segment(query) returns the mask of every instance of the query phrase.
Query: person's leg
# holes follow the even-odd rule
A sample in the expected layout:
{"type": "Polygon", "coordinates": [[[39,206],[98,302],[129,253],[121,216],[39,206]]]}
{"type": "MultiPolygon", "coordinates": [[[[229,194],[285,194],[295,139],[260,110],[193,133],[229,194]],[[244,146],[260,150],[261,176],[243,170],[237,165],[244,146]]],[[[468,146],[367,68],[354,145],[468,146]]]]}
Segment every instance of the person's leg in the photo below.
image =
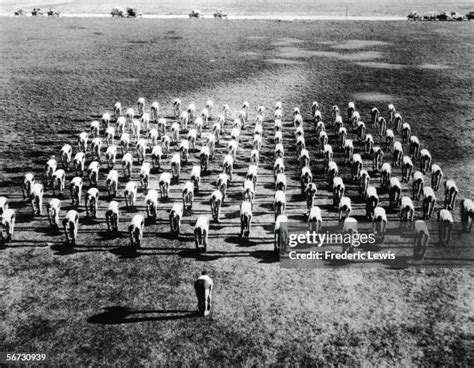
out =
{"type": "Polygon", "coordinates": [[[205,280],[197,280],[195,283],[195,288],[196,296],[198,300],[198,310],[200,315],[204,315],[204,314],[206,310],[206,305],[205,284],[205,280]]]}
{"type": "Polygon", "coordinates": [[[205,293],[204,297],[205,303],[204,315],[206,316],[206,315],[210,314],[211,304],[211,299],[210,290],[208,284],[208,282],[206,282],[205,284],[206,290],[205,288],[205,293]]]}
{"type": "Polygon", "coordinates": [[[424,234],[422,235],[421,244],[421,252],[420,256],[421,260],[424,260],[424,258],[426,251],[429,238],[430,237],[426,234],[424,234]]]}
{"type": "Polygon", "coordinates": [[[445,244],[445,229],[444,222],[442,221],[440,221],[439,226],[439,239],[440,245],[444,246],[445,244]]]}
{"type": "Polygon", "coordinates": [[[414,259],[418,259],[419,254],[420,244],[419,234],[417,232],[414,236],[414,242],[413,253],[413,257],[414,259]]]}
{"type": "Polygon", "coordinates": [[[196,249],[199,249],[199,233],[198,235],[199,229],[195,229],[194,233],[195,239],[195,243],[196,249]]]}
{"type": "Polygon", "coordinates": [[[448,246],[450,239],[453,226],[453,223],[450,222],[446,224],[446,246],[448,246]]]}
{"type": "Polygon", "coordinates": [[[10,228],[9,232],[10,231],[9,235],[10,241],[13,236],[15,225],[16,218],[15,214],[14,214],[11,219],[10,224],[10,228]]]}

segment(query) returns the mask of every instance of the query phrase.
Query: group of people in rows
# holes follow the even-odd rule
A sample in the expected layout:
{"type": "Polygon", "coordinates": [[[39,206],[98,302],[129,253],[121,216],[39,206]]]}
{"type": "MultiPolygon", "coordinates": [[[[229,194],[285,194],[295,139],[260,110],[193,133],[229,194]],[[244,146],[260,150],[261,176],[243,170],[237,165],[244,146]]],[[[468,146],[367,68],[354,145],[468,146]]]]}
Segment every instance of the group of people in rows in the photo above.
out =
{"type": "MultiPolygon", "coordinates": [[[[225,104],[217,118],[212,118],[213,103],[210,99],[200,114],[196,114],[196,107],[192,103],[183,110],[179,98],[173,101],[174,121],[168,129],[169,121],[160,116],[160,105],[154,101],[149,113],[145,112],[145,99],[139,98],[137,113],[130,107],[123,116],[120,102],[115,104],[113,114],[105,113],[100,121],[92,121],[89,132],[80,133],[78,139],[78,151],[73,158],[73,147],[67,143],[61,148],[59,163],[54,156],[47,161],[42,180],[37,180],[32,172],[25,175],[22,185],[23,198],[30,201],[34,215],[41,215],[43,210],[43,196],[46,188],[51,188],[53,195],[46,208],[50,226],[58,228],[62,224],[67,243],[74,246],[77,239],[79,220],[78,208],[69,210],[60,222],[61,201],[56,195],[56,190],[62,195],[65,189],[67,172],[75,172],[69,183],[72,205],[80,206],[84,181],[88,179],[90,186],[85,195],[84,201],[87,217],[96,218],[99,198],[99,171],[103,160],[109,169],[105,184],[110,199],[117,195],[120,175],[115,168],[118,150],[122,153],[121,164],[124,178],[128,181],[124,189],[125,207],[135,207],[139,185],[145,194],[146,218],[156,220],[159,200],[169,198],[170,183],[179,181],[182,164],[189,162],[191,150],[195,150],[200,138],[199,164],[192,167],[190,180],[186,181],[182,190],[182,201],[174,203],[169,211],[170,231],[179,235],[184,210],[192,209],[194,195],[198,192],[202,175],[208,171],[209,160],[213,159],[222,138],[228,135],[227,150],[210,201],[212,219],[219,223],[222,203],[226,200],[227,188],[234,179],[233,171],[242,131],[249,122],[249,102],[244,102],[235,119],[229,119],[230,108],[225,104]],[[149,188],[151,168],[162,169],[167,154],[171,154],[170,172],[162,172],[159,179],[159,190],[149,188]],[[132,180],[135,157],[140,165],[139,182],[132,180]],[[92,159],[86,170],[85,163],[87,154],[92,159]],[[231,120],[231,132],[226,134],[226,125],[231,120]],[[108,146],[104,158],[101,149],[104,144],[108,146]],[[204,132],[211,122],[212,126],[209,132],[204,132]],[[172,145],[178,149],[171,152],[172,145]]],[[[381,174],[381,188],[388,191],[390,206],[400,206],[400,220],[413,222],[415,210],[412,200],[423,200],[423,219],[414,222],[416,256],[423,258],[429,238],[429,231],[424,220],[431,218],[436,200],[435,192],[439,189],[443,174],[440,167],[432,162],[430,154],[411,133],[411,126],[403,120],[393,105],[388,105],[389,119],[383,118],[377,108],[371,109],[371,124],[376,134],[367,133],[367,128],[353,102],[349,103],[345,123],[337,105],[331,109],[331,123],[335,133],[334,145],[330,144],[327,129],[317,102],[313,102],[311,110],[312,133],[316,133],[316,152],[323,157],[324,171],[332,188],[333,204],[338,210],[338,218],[342,224],[342,233],[357,232],[357,220],[351,216],[351,199],[345,195],[345,185],[333,156],[333,147],[344,152],[344,163],[350,166],[351,180],[359,185],[359,193],[366,201],[366,217],[373,222],[373,231],[383,241],[387,225],[385,209],[381,207],[376,187],[370,184],[371,179],[368,171],[364,169],[362,154],[371,156],[373,172],[381,174]],[[392,166],[402,168],[402,182],[408,182],[412,176],[412,197],[403,195],[400,180],[392,174],[392,166]],[[431,187],[423,185],[426,172],[431,172],[431,187]],[[382,161],[387,151],[392,151],[392,164],[382,161]],[[414,171],[413,161],[420,158],[420,171],[414,171]],[[364,148],[362,152],[354,152],[357,142],[364,148]],[[403,144],[408,144],[408,155],[403,154],[403,144]],[[358,137],[353,140],[347,137],[351,131],[358,137]],[[378,134],[381,142],[376,146],[374,137],[378,134]],[[395,139],[397,133],[402,141],[395,139]]],[[[279,251],[287,236],[283,223],[287,223],[286,204],[287,179],[285,173],[285,159],[284,136],[292,130],[284,129],[282,103],[277,102],[272,112],[273,125],[275,194],[273,198],[275,251],[279,251]]],[[[303,115],[296,107],[292,114],[297,159],[300,166],[301,194],[306,197],[308,225],[313,230],[320,232],[323,220],[317,198],[318,188],[313,179],[310,156],[311,145],[306,144],[303,115]]],[[[242,188],[242,201],[240,207],[240,236],[250,236],[258,176],[258,169],[264,134],[265,108],[259,105],[253,124],[253,136],[248,168],[242,188]]],[[[452,212],[458,190],[454,180],[446,180],[445,185],[445,204],[438,214],[440,243],[448,245],[453,222],[452,212]]],[[[204,271],[195,284],[199,312],[208,316],[211,306],[213,282],[204,271]]],[[[13,237],[15,222],[15,211],[9,208],[7,197],[0,197],[0,208],[2,219],[1,238],[7,241],[13,237]]],[[[207,251],[210,217],[202,215],[196,219],[194,230],[196,248],[207,251]]],[[[135,214],[128,227],[132,247],[141,247],[145,223],[145,214],[135,214]]],[[[120,203],[111,199],[105,213],[107,228],[112,233],[119,231],[120,203]]],[[[470,199],[462,199],[461,204],[461,219],[464,231],[470,231],[474,214],[474,205],[470,199]]]]}
{"type": "MultiPolygon", "coordinates": [[[[66,173],[71,170],[76,172],[69,185],[72,205],[80,206],[85,174],[91,185],[85,195],[86,216],[97,217],[99,171],[103,159],[102,146],[106,144],[105,162],[109,170],[106,181],[107,193],[112,197],[117,196],[119,173],[114,167],[118,150],[122,151],[123,177],[128,180],[124,190],[126,208],[135,206],[139,183],[132,179],[135,154],[140,167],[140,186],[146,194],[145,202],[147,217],[156,219],[159,197],[168,199],[171,182],[180,180],[181,165],[189,161],[189,152],[195,149],[200,138],[202,146],[199,153],[200,163],[192,168],[190,180],[185,183],[182,190],[182,203],[175,203],[169,211],[170,228],[173,233],[179,234],[184,210],[192,208],[193,197],[198,190],[202,174],[206,172],[225,131],[231,109],[226,104],[216,119],[212,119],[213,103],[210,99],[199,115],[193,102],[183,110],[179,98],[173,101],[174,121],[168,129],[169,121],[160,116],[160,105],[156,102],[152,102],[149,113],[145,112],[145,98],[139,98],[137,112],[129,107],[123,116],[120,102],[115,104],[113,114],[105,113],[100,121],[92,121],[89,132],[79,133],[78,151],[73,158],[73,147],[65,143],[60,152],[61,169],[54,156],[46,162],[43,181],[37,181],[32,173],[26,173],[22,187],[23,197],[31,201],[33,214],[38,215],[42,213],[44,189],[50,187],[61,194],[65,191],[66,173]],[[178,148],[171,158],[171,172],[161,172],[158,190],[149,188],[151,167],[161,169],[164,159],[171,151],[173,144],[178,148]],[[85,170],[85,163],[88,153],[92,160],[85,170]],[[208,133],[203,133],[211,121],[213,126],[208,133]],[[147,154],[151,149],[150,162],[146,162],[147,154]],[[135,141],[135,153],[131,147],[131,141],[135,141]],[[120,145],[114,144],[118,136],[120,145]]],[[[388,106],[389,117],[388,122],[375,107],[371,111],[371,123],[382,140],[380,145],[375,144],[374,134],[370,134],[353,102],[348,104],[347,119],[345,123],[337,105],[330,110],[336,141],[336,148],[344,152],[345,163],[350,164],[352,180],[359,184],[360,194],[366,201],[366,217],[374,222],[374,229],[383,239],[387,222],[385,210],[379,204],[377,190],[370,182],[371,178],[363,166],[362,154],[371,155],[373,172],[381,172],[381,186],[389,192],[390,205],[401,207],[400,219],[413,221],[415,210],[412,200],[423,199],[423,219],[430,219],[436,202],[435,192],[439,189],[443,174],[439,165],[433,164],[429,151],[421,148],[418,138],[411,134],[411,126],[405,122],[392,104],[388,106]],[[399,178],[392,176],[392,167],[402,167],[402,183],[413,177],[413,197],[401,196],[402,189],[399,178]],[[431,187],[424,185],[423,175],[431,170],[431,187]],[[392,152],[392,165],[382,160],[388,150],[392,152]],[[420,158],[420,171],[414,171],[413,160],[420,158]],[[355,152],[356,141],[363,145],[364,152],[355,152]],[[352,131],[357,135],[357,140],[349,139],[347,134],[352,131]],[[404,155],[403,144],[409,144],[409,154],[404,155]],[[397,133],[403,140],[394,139],[397,133]]],[[[345,223],[344,228],[354,229],[355,219],[349,215],[352,210],[351,199],[345,195],[345,185],[333,156],[333,151],[318,103],[313,102],[310,116],[316,132],[318,152],[324,157],[324,169],[333,188],[333,204],[338,208],[340,221],[345,223]]],[[[301,170],[301,191],[306,196],[308,221],[315,229],[320,229],[322,221],[321,211],[317,204],[317,186],[314,182],[310,164],[310,153],[305,140],[304,119],[299,109],[295,108],[292,119],[296,141],[295,145],[301,170]]],[[[219,223],[221,205],[225,200],[227,188],[233,178],[233,168],[239,146],[240,135],[249,119],[249,103],[244,102],[236,118],[231,121],[232,127],[221,171],[210,199],[212,219],[219,223]]],[[[258,174],[259,158],[263,140],[265,107],[259,105],[255,119],[250,163],[243,186],[240,210],[241,236],[249,236],[258,174]]],[[[286,186],[283,138],[283,108],[281,102],[277,102],[273,110],[275,160],[273,169],[276,189],[273,202],[275,216],[275,235],[280,228],[279,224],[286,221],[286,186]]],[[[453,221],[452,211],[458,190],[454,180],[446,180],[445,185],[445,208],[439,211],[440,229],[440,243],[448,244],[453,221]]],[[[73,209],[66,213],[62,221],[67,243],[74,245],[77,238],[79,212],[73,209]]],[[[15,212],[8,208],[8,199],[0,196],[0,209],[2,213],[2,229],[7,240],[12,238],[15,222],[15,212]]],[[[142,242],[146,216],[137,213],[131,220],[128,230],[132,245],[139,247],[142,242]]],[[[196,247],[206,249],[209,230],[209,216],[201,216],[196,219],[194,231],[196,247]]],[[[108,205],[105,217],[109,231],[117,233],[121,206],[113,199],[108,205]]],[[[60,199],[54,196],[46,206],[50,226],[59,227],[60,199]]],[[[461,203],[461,217],[465,231],[470,228],[474,211],[473,201],[464,198],[461,203]]],[[[415,227],[424,229],[427,240],[427,228],[420,219],[415,227]]]]}

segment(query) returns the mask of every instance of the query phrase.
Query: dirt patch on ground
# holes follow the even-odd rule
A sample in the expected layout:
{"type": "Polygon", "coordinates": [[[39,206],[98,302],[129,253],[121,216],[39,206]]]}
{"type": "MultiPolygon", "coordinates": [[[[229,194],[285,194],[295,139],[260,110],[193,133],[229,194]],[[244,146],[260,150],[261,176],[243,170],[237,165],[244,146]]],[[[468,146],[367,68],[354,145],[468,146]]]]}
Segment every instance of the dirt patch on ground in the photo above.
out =
{"type": "Polygon", "coordinates": [[[269,59],[265,59],[265,61],[273,64],[288,65],[302,65],[306,64],[302,61],[288,59],[280,58],[271,58],[269,59]]]}
{"type": "Polygon", "coordinates": [[[384,57],[383,53],[378,51],[362,51],[364,52],[360,52],[348,54],[339,54],[338,58],[345,60],[351,61],[368,60],[379,59],[384,57]]]}
{"type": "Polygon", "coordinates": [[[303,43],[304,41],[299,39],[293,38],[281,38],[274,42],[272,42],[273,47],[274,46],[286,46],[303,43]]]}
{"type": "Polygon", "coordinates": [[[452,69],[452,67],[444,65],[436,64],[432,64],[427,63],[416,66],[421,69],[434,70],[445,70],[452,69]]]}
{"type": "Polygon", "coordinates": [[[362,92],[360,93],[353,94],[353,96],[354,100],[358,101],[369,101],[367,102],[376,101],[382,101],[386,102],[387,101],[392,102],[398,100],[395,96],[378,92],[362,92]]]}
{"type": "Polygon", "coordinates": [[[307,50],[302,48],[294,47],[282,47],[277,50],[277,56],[287,58],[302,58],[321,57],[321,56],[325,57],[340,58],[342,55],[336,52],[326,51],[321,51],[307,50]]]}
{"type": "Polygon", "coordinates": [[[183,38],[184,37],[178,36],[167,36],[163,37],[163,39],[168,40],[179,40],[183,38]]]}
{"type": "Polygon", "coordinates": [[[339,53],[330,51],[307,51],[308,58],[309,57],[320,57],[335,58],[339,58],[342,56],[339,53]]]}
{"type": "MultiPolygon", "coordinates": [[[[471,100],[459,100],[455,102],[460,106],[464,106],[472,108],[474,107],[474,102],[471,100]]],[[[471,118],[470,120],[471,122],[474,121],[474,118],[471,118]]]]}
{"type": "Polygon", "coordinates": [[[260,56],[261,54],[255,52],[249,51],[245,51],[240,54],[243,56],[252,58],[260,56]]]}
{"type": "Polygon", "coordinates": [[[371,68],[382,69],[388,69],[397,70],[401,69],[406,68],[406,65],[398,64],[394,64],[383,62],[356,62],[357,65],[371,68]]]}
{"type": "Polygon", "coordinates": [[[277,56],[284,58],[301,58],[324,57],[333,58],[341,60],[353,61],[378,59],[383,57],[383,53],[376,51],[368,51],[346,54],[342,54],[337,52],[331,51],[326,51],[308,50],[296,47],[288,47],[290,46],[277,49],[277,56]]]}
{"type": "Polygon", "coordinates": [[[287,42],[292,44],[297,43],[302,43],[305,41],[297,38],[286,37],[288,38],[280,38],[279,41],[283,42],[287,42]]]}
{"type": "Polygon", "coordinates": [[[245,39],[252,40],[262,40],[269,39],[269,37],[263,36],[250,36],[245,39]]]}
{"type": "Polygon", "coordinates": [[[323,45],[334,45],[338,43],[334,41],[333,41],[319,41],[316,43],[323,45]]]}
{"type": "Polygon", "coordinates": [[[286,46],[284,47],[280,47],[276,50],[276,54],[278,57],[287,58],[307,58],[311,57],[311,53],[306,50],[301,48],[290,46],[286,46]]]}
{"type": "MultiPolygon", "coordinates": [[[[448,70],[453,68],[445,65],[435,64],[431,64],[427,63],[419,65],[408,65],[391,63],[381,62],[358,62],[357,65],[373,68],[380,69],[384,69],[399,70],[407,68],[427,70],[448,70]]],[[[378,52],[363,52],[358,54],[343,55],[342,59],[349,60],[367,60],[381,58],[384,56],[378,52]]]]}
{"type": "Polygon", "coordinates": [[[365,40],[348,40],[341,43],[332,46],[332,48],[339,49],[344,49],[348,50],[353,49],[357,49],[373,47],[378,46],[385,46],[389,44],[389,43],[381,41],[365,40]]]}

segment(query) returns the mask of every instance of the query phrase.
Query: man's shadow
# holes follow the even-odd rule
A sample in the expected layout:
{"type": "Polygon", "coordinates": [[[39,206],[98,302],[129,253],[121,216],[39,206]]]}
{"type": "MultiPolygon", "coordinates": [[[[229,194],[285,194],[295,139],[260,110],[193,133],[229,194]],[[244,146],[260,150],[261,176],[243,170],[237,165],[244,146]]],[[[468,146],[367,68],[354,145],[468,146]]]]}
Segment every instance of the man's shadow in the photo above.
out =
{"type": "Polygon", "coordinates": [[[161,321],[182,319],[199,317],[199,311],[181,310],[134,310],[127,307],[113,306],[111,307],[105,307],[103,312],[92,316],[87,319],[87,322],[93,324],[112,324],[133,323],[149,321],[161,321]],[[133,316],[138,315],[140,316],[133,316]]]}

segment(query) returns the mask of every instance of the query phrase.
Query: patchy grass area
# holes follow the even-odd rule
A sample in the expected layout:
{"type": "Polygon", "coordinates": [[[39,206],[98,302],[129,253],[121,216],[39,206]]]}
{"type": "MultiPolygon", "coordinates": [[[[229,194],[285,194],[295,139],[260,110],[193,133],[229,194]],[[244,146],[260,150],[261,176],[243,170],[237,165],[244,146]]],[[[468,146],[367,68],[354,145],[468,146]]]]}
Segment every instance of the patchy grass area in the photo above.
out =
{"type": "MultiPolygon", "coordinates": [[[[462,196],[472,195],[473,129],[472,120],[472,37],[470,24],[456,23],[437,24],[376,22],[215,22],[161,21],[117,22],[111,19],[26,19],[2,19],[2,68],[0,72],[2,121],[0,128],[0,194],[8,196],[18,215],[18,228],[13,242],[0,249],[0,350],[46,352],[54,365],[128,366],[153,364],[210,366],[287,364],[294,365],[399,365],[472,365],[473,338],[472,271],[468,269],[354,270],[282,270],[272,257],[272,136],[265,137],[255,211],[255,226],[247,243],[238,239],[238,207],[250,149],[251,129],[244,131],[237,167],[237,177],[230,189],[221,224],[211,224],[210,249],[206,254],[193,253],[192,228],[197,215],[209,213],[208,202],[225,148],[221,144],[192,212],[185,213],[180,239],[169,238],[166,216],[171,203],[160,203],[157,224],[147,224],[143,248],[135,253],[123,247],[129,242],[124,231],[111,240],[105,232],[106,197],[101,198],[97,221],[81,220],[77,247],[69,253],[62,249],[63,235],[50,232],[45,215],[33,218],[19,194],[20,177],[29,170],[40,177],[45,161],[66,142],[74,143],[78,133],[119,100],[125,106],[134,106],[138,97],[159,101],[165,115],[170,115],[172,98],[180,97],[185,105],[193,100],[200,109],[209,97],[219,106],[227,102],[234,113],[245,99],[254,107],[263,105],[270,109],[278,98],[284,102],[287,121],[294,106],[299,106],[307,118],[312,100],[319,101],[326,116],[334,103],[344,108],[352,98],[367,121],[370,108],[376,104],[385,114],[389,95],[448,177],[456,179],[462,196]],[[210,319],[194,317],[196,305],[192,283],[202,269],[207,269],[216,284],[214,310],[210,319]],[[360,66],[361,62],[403,65],[400,69],[360,66]]],[[[290,123],[285,124],[285,145],[288,149],[290,219],[300,222],[304,211],[295,176],[297,172],[291,149],[294,140],[290,123]]],[[[322,174],[316,175],[322,205],[330,202],[328,186],[322,174]]],[[[184,166],[181,182],[171,187],[172,201],[178,201],[183,182],[189,177],[191,165],[184,166]]],[[[311,151],[314,173],[323,165],[314,147],[311,151]]],[[[124,230],[134,211],[123,209],[120,227],[124,230]]],[[[349,175],[339,152],[335,155],[344,177],[349,175]]],[[[330,210],[324,212],[324,222],[334,223],[336,214],[330,210]]],[[[144,193],[138,193],[138,211],[143,212],[144,193]]],[[[64,210],[69,208],[69,195],[64,196],[64,210]]],[[[265,121],[265,131],[271,132],[271,121],[265,121]]],[[[154,173],[151,187],[155,187],[158,175],[154,173]]],[[[316,138],[308,132],[308,143],[316,138]]],[[[362,203],[354,207],[361,214],[362,203]]],[[[45,202],[53,195],[48,189],[45,202]]],[[[197,152],[190,161],[197,163],[197,152]]]]}

